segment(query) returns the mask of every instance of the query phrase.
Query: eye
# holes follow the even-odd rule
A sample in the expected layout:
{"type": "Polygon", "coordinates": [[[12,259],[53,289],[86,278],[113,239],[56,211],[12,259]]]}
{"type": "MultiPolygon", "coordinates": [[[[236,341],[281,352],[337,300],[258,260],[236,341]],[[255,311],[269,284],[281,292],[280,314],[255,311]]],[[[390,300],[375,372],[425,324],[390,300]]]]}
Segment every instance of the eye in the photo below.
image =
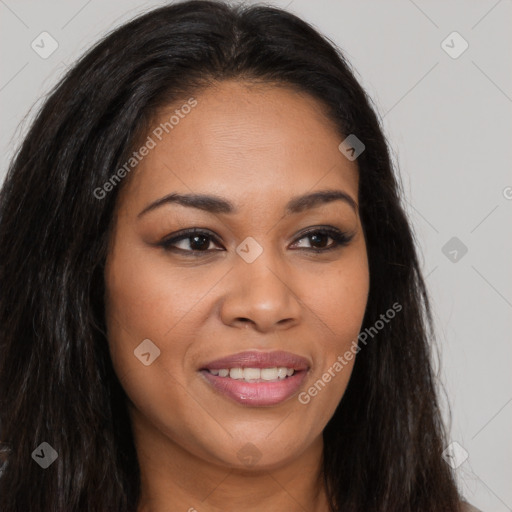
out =
{"type": "Polygon", "coordinates": [[[215,238],[211,233],[194,228],[195,229],[186,230],[177,235],[163,241],[159,245],[165,249],[170,251],[181,252],[185,253],[186,252],[194,254],[194,253],[209,252],[213,252],[207,249],[215,238]],[[181,242],[182,248],[175,246],[181,242]],[[189,249],[186,248],[188,245],[189,249]]]}
{"type": "Polygon", "coordinates": [[[353,234],[349,234],[341,231],[336,228],[327,227],[325,228],[318,228],[311,230],[304,234],[299,240],[308,240],[313,247],[304,249],[312,252],[319,253],[329,251],[347,245],[353,237],[353,234]],[[330,245],[326,242],[330,239],[334,240],[330,245]],[[314,245],[320,246],[315,248],[314,245]]]}
{"type": "MultiPolygon", "coordinates": [[[[179,252],[188,256],[198,256],[224,249],[209,249],[212,243],[220,245],[215,236],[209,232],[195,228],[186,230],[162,241],[158,245],[168,251],[179,252]],[[178,247],[179,243],[183,247],[178,247]]],[[[313,229],[304,234],[292,245],[296,246],[303,240],[308,240],[312,248],[304,247],[299,247],[299,249],[315,253],[323,253],[347,245],[353,237],[353,234],[349,234],[332,227],[313,229]],[[330,238],[334,242],[327,243],[330,238]]]]}

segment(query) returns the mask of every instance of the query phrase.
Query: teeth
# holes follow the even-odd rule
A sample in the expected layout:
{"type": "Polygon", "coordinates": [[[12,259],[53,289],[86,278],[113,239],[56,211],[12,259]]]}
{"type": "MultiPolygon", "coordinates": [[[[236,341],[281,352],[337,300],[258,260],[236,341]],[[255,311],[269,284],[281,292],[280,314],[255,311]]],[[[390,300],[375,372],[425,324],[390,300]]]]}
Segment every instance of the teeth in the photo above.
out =
{"type": "MultiPolygon", "coordinates": [[[[243,378],[246,380],[257,380],[261,378],[261,371],[260,369],[252,368],[245,368],[243,371],[243,378]]],[[[230,372],[230,377],[231,375],[231,370],[230,372]]]]}
{"type": "Polygon", "coordinates": [[[272,380],[274,380],[278,378],[278,368],[274,367],[275,368],[266,368],[261,370],[260,374],[261,374],[260,378],[267,381],[272,380]]]}
{"type": "Polygon", "coordinates": [[[212,375],[223,377],[229,377],[236,380],[244,380],[248,382],[269,381],[276,381],[285,379],[287,377],[291,377],[295,372],[293,368],[280,367],[266,368],[262,369],[258,368],[242,368],[238,368],[209,370],[212,375]]]}
{"type": "Polygon", "coordinates": [[[277,375],[279,379],[285,379],[287,375],[287,368],[283,367],[281,367],[277,369],[277,375]]]}
{"type": "Polygon", "coordinates": [[[243,377],[243,369],[241,368],[233,368],[229,370],[229,377],[233,379],[242,379],[243,377]]]}

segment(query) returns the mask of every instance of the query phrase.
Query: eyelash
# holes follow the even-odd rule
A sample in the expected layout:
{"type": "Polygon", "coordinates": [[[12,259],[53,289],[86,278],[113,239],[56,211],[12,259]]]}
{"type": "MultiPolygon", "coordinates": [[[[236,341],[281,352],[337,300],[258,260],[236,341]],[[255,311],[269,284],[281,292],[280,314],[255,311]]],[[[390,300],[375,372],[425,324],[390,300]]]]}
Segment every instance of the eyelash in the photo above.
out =
{"type": "MultiPolygon", "coordinates": [[[[210,239],[218,245],[220,245],[214,236],[208,232],[195,228],[181,232],[179,235],[164,240],[158,244],[167,251],[179,252],[187,256],[196,257],[200,257],[213,251],[209,250],[185,250],[171,246],[183,240],[192,238],[194,236],[203,236],[210,239]]],[[[334,228],[315,228],[301,235],[297,242],[305,238],[318,234],[328,235],[334,242],[330,247],[320,249],[310,248],[298,249],[314,253],[324,253],[346,246],[352,239],[354,235],[346,233],[334,228]]]]}

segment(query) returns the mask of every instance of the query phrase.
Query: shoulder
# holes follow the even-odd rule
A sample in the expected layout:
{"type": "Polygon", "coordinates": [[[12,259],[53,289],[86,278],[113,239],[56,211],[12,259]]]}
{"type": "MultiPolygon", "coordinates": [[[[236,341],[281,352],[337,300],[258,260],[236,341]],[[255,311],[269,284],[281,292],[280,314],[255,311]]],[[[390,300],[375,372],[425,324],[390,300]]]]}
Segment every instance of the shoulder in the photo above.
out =
{"type": "Polygon", "coordinates": [[[461,505],[461,511],[464,512],[483,512],[481,511],[470,504],[466,502],[462,502],[461,505]]]}

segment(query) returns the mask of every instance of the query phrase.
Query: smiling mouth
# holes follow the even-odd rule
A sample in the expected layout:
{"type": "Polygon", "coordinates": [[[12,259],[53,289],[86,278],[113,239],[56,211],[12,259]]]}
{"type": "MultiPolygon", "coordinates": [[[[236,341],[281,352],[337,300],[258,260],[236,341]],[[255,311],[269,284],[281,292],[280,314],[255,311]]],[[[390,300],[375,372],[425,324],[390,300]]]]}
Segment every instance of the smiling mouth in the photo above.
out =
{"type": "Polygon", "coordinates": [[[301,386],[308,372],[307,370],[296,370],[284,367],[274,367],[272,368],[241,368],[200,370],[200,373],[214,392],[239,404],[252,407],[276,406],[286,401],[296,394],[301,386]]]}

